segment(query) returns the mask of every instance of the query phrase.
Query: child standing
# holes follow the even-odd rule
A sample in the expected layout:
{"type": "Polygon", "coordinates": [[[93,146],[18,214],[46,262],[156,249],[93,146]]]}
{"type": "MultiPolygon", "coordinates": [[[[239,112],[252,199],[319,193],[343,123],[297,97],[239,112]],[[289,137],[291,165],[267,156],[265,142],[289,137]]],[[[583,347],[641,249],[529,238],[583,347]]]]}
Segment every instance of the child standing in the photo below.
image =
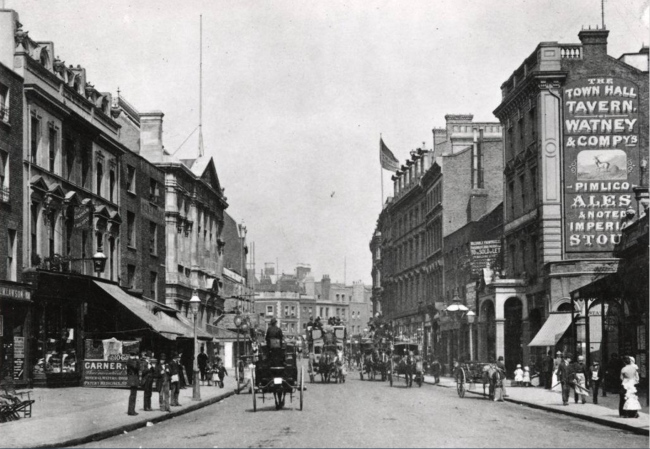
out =
{"type": "Polygon", "coordinates": [[[531,381],[530,370],[528,366],[526,366],[524,367],[523,378],[523,386],[526,387],[530,387],[531,385],[531,381]]]}
{"type": "Polygon", "coordinates": [[[222,361],[221,360],[218,364],[217,369],[217,374],[219,378],[219,386],[220,388],[224,388],[224,384],[223,380],[226,375],[228,375],[228,374],[224,366],[222,361]]]}
{"type": "Polygon", "coordinates": [[[523,380],[524,372],[522,368],[521,364],[517,364],[516,368],[514,372],[514,381],[516,386],[522,386],[523,384],[523,380]]]}

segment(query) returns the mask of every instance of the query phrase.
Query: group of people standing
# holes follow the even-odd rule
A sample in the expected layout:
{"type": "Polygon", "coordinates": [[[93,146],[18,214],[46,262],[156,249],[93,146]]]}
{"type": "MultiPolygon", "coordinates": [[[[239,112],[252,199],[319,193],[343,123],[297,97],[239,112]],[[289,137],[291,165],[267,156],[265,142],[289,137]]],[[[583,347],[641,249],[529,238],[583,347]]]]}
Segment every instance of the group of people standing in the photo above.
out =
{"type": "Polygon", "coordinates": [[[543,361],[539,385],[551,390],[561,390],[563,405],[569,405],[569,399],[572,388],[574,392],[574,402],[586,403],[587,396],[592,395],[594,404],[598,404],[599,391],[604,398],[608,391],[616,391],[619,395],[619,416],[623,418],[636,418],[641,407],[636,394],[636,386],[639,382],[638,368],[633,357],[629,356],[619,358],[617,354],[613,354],[607,367],[603,368],[598,360],[594,359],[591,365],[587,367],[583,355],[580,355],[574,360],[572,355],[557,351],[555,359],[551,357],[552,352],[550,350],[543,361]]]}
{"type": "MultiPolygon", "coordinates": [[[[153,411],[151,402],[155,382],[159,397],[159,406],[161,411],[171,412],[171,407],[181,406],[179,399],[180,389],[184,388],[187,383],[185,370],[181,362],[181,355],[176,352],[172,353],[169,362],[165,353],[161,353],[156,363],[152,361],[153,353],[144,351],[139,359],[137,353],[131,353],[126,364],[127,372],[127,385],[130,390],[127,414],[133,416],[138,415],[135,409],[138,389],[142,387],[144,391],[144,411],[153,411]]],[[[205,380],[208,365],[201,362],[203,358],[199,355],[198,361],[202,379],[205,380]]],[[[221,381],[219,386],[223,385],[223,376],[227,373],[222,363],[215,370],[221,381]]],[[[207,363],[207,357],[202,348],[201,352],[205,357],[207,363]]]]}

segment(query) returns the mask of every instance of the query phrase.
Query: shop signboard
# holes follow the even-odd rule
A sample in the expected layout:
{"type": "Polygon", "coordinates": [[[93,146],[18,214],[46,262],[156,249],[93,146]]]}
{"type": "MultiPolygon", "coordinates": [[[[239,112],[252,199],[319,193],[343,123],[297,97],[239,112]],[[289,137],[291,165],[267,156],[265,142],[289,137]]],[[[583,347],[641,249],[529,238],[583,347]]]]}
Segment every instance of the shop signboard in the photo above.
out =
{"type": "Polygon", "coordinates": [[[501,252],[501,240],[486,240],[484,241],[476,241],[470,242],[471,265],[472,275],[477,276],[481,275],[483,269],[492,266],[497,263],[501,252]]]}
{"type": "Polygon", "coordinates": [[[126,361],[110,360],[84,360],[82,372],[82,386],[87,387],[103,387],[108,388],[127,387],[127,378],[126,361]]]}
{"type": "Polygon", "coordinates": [[[92,340],[88,339],[85,341],[86,357],[82,366],[82,386],[86,387],[109,388],[127,388],[127,378],[126,363],[129,357],[130,352],[139,352],[140,341],[123,341],[113,338],[105,340],[92,340]]]}
{"type": "Polygon", "coordinates": [[[638,86],[630,81],[613,77],[590,77],[569,83],[563,88],[564,136],[563,144],[564,164],[564,204],[565,226],[564,239],[566,252],[604,252],[611,253],[616,243],[620,241],[622,220],[633,199],[632,186],[639,184],[639,94],[638,86]]]}
{"type": "Polygon", "coordinates": [[[75,208],[73,225],[75,229],[89,229],[91,226],[91,212],[90,208],[86,206],[83,206],[76,209],[75,208]]]}
{"type": "Polygon", "coordinates": [[[14,379],[19,380],[22,378],[24,368],[25,356],[25,338],[23,337],[14,336],[13,361],[13,375],[14,379]]]}

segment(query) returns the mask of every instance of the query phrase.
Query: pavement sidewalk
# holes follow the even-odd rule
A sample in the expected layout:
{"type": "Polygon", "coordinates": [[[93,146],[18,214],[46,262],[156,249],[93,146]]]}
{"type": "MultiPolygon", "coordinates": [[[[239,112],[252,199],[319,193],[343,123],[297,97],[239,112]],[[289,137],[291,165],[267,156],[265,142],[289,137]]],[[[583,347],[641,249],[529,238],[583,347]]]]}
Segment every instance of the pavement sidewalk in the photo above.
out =
{"type": "Polygon", "coordinates": [[[158,395],[155,391],[152,398],[152,412],[143,411],[143,391],[138,391],[136,407],[137,416],[127,416],[129,389],[85,388],[81,387],[52,389],[40,388],[32,390],[33,408],[32,417],[0,424],[0,448],[13,448],[28,447],[32,448],[61,447],[82,444],[106,438],[153,424],[184,414],[217,402],[236,393],[236,379],[226,376],[223,389],[213,386],[202,385],[200,389],[201,401],[192,401],[192,386],[180,390],[179,401],[181,407],[171,407],[171,413],[159,411],[158,395]]]}
{"type": "MultiPolygon", "coordinates": [[[[561,393],[537,387],[518,387],[506,386],[506,401],[541,409],[551,412],[558,413],[612,427],[626,430],[643,435],[650,435],[650,417],[645,398],[640,399],[643,408],[639,413],[639,418],[634,419],[618,417],[618,406],[619,396],[615,394],[609,394],[605,397],[598,397],[599,404],[593,404],[593,398],[589,396],[587,404],[574,403],[572,392],[570,396],[570,402],[567,407],[562,404],[561,393]]],[[[441,377],[438,386],[456,389],[456,383],[453,377],[441,377]]],[[[470,384],[466,394],[474,394],[483,395],[483,384],[470,384]]],[[[433,376],[425,375],[425,383],[435,385],[433,376]]]]}

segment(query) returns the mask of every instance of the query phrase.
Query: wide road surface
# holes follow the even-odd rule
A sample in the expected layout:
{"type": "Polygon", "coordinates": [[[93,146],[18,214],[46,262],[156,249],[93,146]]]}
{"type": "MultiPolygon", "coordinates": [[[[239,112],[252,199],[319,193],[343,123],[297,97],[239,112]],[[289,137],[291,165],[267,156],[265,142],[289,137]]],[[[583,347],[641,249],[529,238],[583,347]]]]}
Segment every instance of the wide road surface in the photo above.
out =
{"type": "Polygon", "coordinates": [[[292,447],[519,447],[648,447],[649,438],[564,416],[509,403],[495,403],[471,394],[460,400],[454,389],[426,385],[407,389],[402,382],[391,388],[387,382],[360,381],[357,372],[352,372],[345,384],[306,384],[304,411],[298,411],[298,401],[291,404],[287,398],[285,410],[276,411],[271,396],[263,406],[258,400],[258,411],[253,414],[251,394],[235,395],[221,402],[159,424],[116,437],[87,445],[87,447],[292,447]]]}

